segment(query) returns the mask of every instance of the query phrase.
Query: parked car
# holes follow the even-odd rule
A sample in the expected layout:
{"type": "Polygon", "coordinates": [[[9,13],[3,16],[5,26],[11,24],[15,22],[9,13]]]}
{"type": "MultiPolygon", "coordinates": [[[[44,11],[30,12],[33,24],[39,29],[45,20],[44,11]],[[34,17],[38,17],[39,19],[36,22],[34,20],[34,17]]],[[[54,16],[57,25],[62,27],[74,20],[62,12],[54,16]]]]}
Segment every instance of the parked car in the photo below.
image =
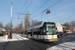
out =
{"type": "Polygon", "coordinates": [[[64,37],[65,36],[68,34],[65,30],[63,33],[64,37]]]}
{"type": "Polygon", "coordinates": [[[69,31],[71,30],[66,30],[67,35],[68,34],[73,33],[69,31]]]}
{"type": "Polygon", "coordinates": [[[63,36],[63,32],[56,32],[58,37],[63,36]]]}
{"type": "Polygon", "coordinates": [[[65,36],[69,33],[63,33],[64,37],[65,36]]]}
{"type": "Polygon", "coordinates": [[[72,34],[68,34],[71,35],[75,35],[75,33],[70,33],[72,34]]]}
{"type": "Polygon", "coordinates": [[[0,33],[0,36],[4,36],[4,33],[0,33]]]}

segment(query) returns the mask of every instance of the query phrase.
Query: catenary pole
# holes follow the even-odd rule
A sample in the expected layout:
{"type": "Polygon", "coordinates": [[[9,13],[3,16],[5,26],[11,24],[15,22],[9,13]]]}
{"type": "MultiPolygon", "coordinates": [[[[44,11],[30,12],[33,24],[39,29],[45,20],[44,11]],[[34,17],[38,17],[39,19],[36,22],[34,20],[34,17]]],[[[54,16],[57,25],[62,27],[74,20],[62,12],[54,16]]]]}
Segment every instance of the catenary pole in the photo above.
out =
{"type": "Polygon", "coordinates": [[[25,37],[25,17],[24,15],[23,27],[23,37],[25,37]]]}
{"type": "Polygon", "coordinates": [[[12,38],[12,1],[11,4],[11,27],[10,38],[12,38]]]}
{"type": "MultiPolygon", "coordinates": [[[[24,18],[17,18],[13,17],[13,18],[18,19],[24,19],[23,22],[23,37],[25,37],[25,23],[26,25],[25,20],[25,15],[24,18]]],[[[19,13],[12,13],[14,14],[18,14],[27,15],[31,15],[31,14],[19,13]]]]}

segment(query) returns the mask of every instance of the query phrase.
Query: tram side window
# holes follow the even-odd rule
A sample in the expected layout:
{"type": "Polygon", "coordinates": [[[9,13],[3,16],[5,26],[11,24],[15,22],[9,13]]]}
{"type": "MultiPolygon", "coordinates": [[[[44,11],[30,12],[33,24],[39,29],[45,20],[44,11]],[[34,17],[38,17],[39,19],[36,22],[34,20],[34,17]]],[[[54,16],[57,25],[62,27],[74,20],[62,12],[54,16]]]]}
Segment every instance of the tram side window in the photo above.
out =
{"type": "Polygon", "coordinates": [[[43,31],[41,27],[41,33],[40,31],[41,35],[43,35],[43,31]]]}
{"type": "Polygon", "coordinates": [[[40,35],[40,28],[38,29],[37,27],[35,31],[34,30],[34,35],[40,35]]]}
{"type": "Polygon", "coordinates": [[[43,28],[43,35],[47,34],[46,33],[46,30],[44,26],[43,28]]]}
{"type": "Polygon", "coordinates": [[[42,27],[41,30],[40,34],[41,32],[41,35],[45,35],[45,27],[42,27]]]}

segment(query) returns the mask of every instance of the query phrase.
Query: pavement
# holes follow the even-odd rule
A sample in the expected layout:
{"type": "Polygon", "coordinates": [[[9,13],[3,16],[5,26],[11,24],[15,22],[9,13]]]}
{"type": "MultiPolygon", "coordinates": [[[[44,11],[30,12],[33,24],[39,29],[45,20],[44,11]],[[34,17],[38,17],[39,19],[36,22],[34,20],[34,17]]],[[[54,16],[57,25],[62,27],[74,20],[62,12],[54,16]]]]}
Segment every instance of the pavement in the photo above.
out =
{"type": "Polygon", "coordinates": [[[75,50],[75,38],[74,40],[75,36],[68,35],[66,36],[60,37],[58,41],[56,42],[45,43],[43,42],[33,40],[28,38],[22,37],[22,34],[17,34],[13,33],[12,35],[12,39],[6,39],[6,35],[4,36],[0,36],[0,50],[75,50]]]}
{"type": "MultiPolygon", "coordinates": [[[[20,34],[17,34],[13,33],[12,35],[12,39],[8,39],[6,35],[4,36],[0,36],[0,42],[4,42],[13,41],[18,41],[18,38],[17,40],[16,36],[20,36],[20,34]]],[[[22,37],[24,40],[30,40],[28,38],[22,37]]],[[[21,38],[20,40],[22,40],[21,38]]]]}
{"type": "Polygon", "coordinates": [[[57,42],[53,42],[59,45],[57,45],[53,46],[47,49],[49,50],[53,49],[51,50],[57,50],[55,49],[60,50],[75,50],[75,33],[65,36],[61,37],[60,36],[57,42]]]}
{"type": "Polygon", "coordinates": [[[75,50],[75,42],[65,42],[60,44],[47,48],[47,50],[75,50]]]}
{"type": "MultiPolygon", "coordinates": [[[[56,45],[57,44],[51,43],[46,43],[34,40],[29,39],[24,37],[21,36],[23,35],[17,34],[13,34],[12,37],[12,39],[1,39],[0,42],[0,50],[45,50],[49,47],[56,45]]],[[[5,37],[4,35],[3,37],[5,37]]],[[[1,38],[2,38],[2,37],[1,36],[1,38]]]]}

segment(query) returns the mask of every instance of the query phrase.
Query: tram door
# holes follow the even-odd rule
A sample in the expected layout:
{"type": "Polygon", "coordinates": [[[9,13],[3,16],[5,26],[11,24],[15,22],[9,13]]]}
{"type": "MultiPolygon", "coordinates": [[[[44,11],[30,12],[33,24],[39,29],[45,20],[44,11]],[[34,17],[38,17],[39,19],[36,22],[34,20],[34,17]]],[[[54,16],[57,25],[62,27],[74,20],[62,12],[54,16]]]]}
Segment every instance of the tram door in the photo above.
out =
{"type": "Polygon", "coordinates": [[[44,35],[46,35],[46,34],[45,30],[46,31],[45,27],[42,27],[41,30],[41,39],[44,39],[44,35]]]}

